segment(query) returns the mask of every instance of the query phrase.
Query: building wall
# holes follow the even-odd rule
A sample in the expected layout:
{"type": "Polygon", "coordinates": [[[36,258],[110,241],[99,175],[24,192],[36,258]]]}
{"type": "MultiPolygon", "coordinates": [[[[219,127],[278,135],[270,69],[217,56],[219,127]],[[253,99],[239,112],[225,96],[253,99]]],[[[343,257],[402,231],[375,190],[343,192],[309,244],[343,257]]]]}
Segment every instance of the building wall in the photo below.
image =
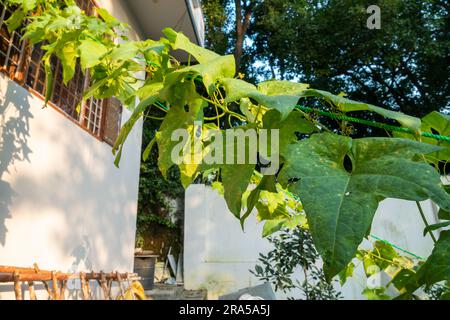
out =
{"type": "MultiPolygon", "coordinates": [[[[186,190],[185,216],[184,265],[184,277],[186,289],[190,290],[201,289],[207,289],[209,297],[214,299],[221,295],[233,292],[250,286],[254,286],[261,283],[248,271],[254,268],[257,263],[259,253],[267,253],[271,248],[270,243],[261,237],[263,224],[257,222],[253,214],[246,222],[245,234],[242,230],[239,221],[228,211],[225,200],[214,190],[203,185],[193,185],[186,190]]],[[[433,244],[429,236],[425,238],[422,236],[424,227],[415,203],[401,200],[389,199],[382,202],[376,214],[371,234],[389,241],[422,257],[427,257],[431,252],[433,244]]],[[[367,284],[362,265],[356,262],[357,266],[354,278],[347,282],[341,290],[345,299],[364,299],[362,292],[367,284]]],[[[437,208],[429,200],[422,204],[429,223],[437,223],[436,213],[437,208]]],[[[299,269],[295,276],[302,280],[302,273],[299,269]]],[[[287,297],[278,292],[277,296],[280,300],[287,297]]],[[[361,245],[370,248],[370,243],[366,241],[361,245]]],[[[300,299],[300,295],[294,293],[300,299]]]]}
{"type": "MultiPolygon", "coordinates": [[[[130,135],[125,147],[120,168],[115,168],[112,147],[98,140],[51,107],[43,109],[43,101],[1,74],[0,79],[0,265],[30,267],[36,262],[41,269],[57,270],[62,272],[94,270],[132,272],[134,252],[142,129],[142,122],[138,123],[130,135]]],[[[132,21],[121,1],[102,1],[106,8],[124,22],[132,21]]],[[[12,299],[11,286],[0,286],[0,299],[12,299]]],[[[130,112],[124,109],[122,123],[130,116],[130,112]]],[[[75,283],[68,288],[77,289],[75,283]]],[[[137,38],[138,32],[131,36],[137,38]]]]}

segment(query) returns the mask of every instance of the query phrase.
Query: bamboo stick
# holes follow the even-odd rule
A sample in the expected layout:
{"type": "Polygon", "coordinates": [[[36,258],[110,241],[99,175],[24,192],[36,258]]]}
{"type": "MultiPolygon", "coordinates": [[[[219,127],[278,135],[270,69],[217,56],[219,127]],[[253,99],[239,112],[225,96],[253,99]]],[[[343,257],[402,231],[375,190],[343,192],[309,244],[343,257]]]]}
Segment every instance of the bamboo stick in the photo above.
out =
{"type": "Polygon", "coordinates": [[[61,281],[60,282],[60,300],[65,300],[65,294],[67,287],[67,280],[63,280],[61,281]]]}
{"type": "Polygon", "coordinates": [[[50,301],[53,297],[53,294],[49,285],[46,281],[42,281],[43,284],[46,289],[47,292],[49,296],[50,301]]]}
{"type": "Polygon", "coordinates": [[[15,272],[13,275],[14,279],[14,289],[16,300],[23,300],[22,293],[20,278],[20,277],[19,273],[15,272]]]}
{"type": "Polygon", "coordinates": [[[110,300],[109,292],[108,291],[108,287],[106,281],[106,277],[104,273],[102,271],[100,274],[100,279],[98,281],[103,291],[105,301],[106,300],[110,300]]]}
{"type": "MultiPolygon", "coordinates": [[[[24,274],[18,273],[20,276],[21,281],[26,282],[35,282],[52,281],[52,274],[48,275],[44,274],[45,275],[37,274],[24,274]]],[[[14,282],[14,276],[15,275],[11,274],[0,273],[0,283],[7,283],[14,282]]],[[[58,281],[68,280],[72,278],[71,277],[67,275],[63,274],[56,274],[55,276],[58,281]]]]}
{"type": "Polygon", "coordinates": [[[37,300],[36,293],[34,287],[34,282],[30,281],[28,283],[30,298],[30,300],[37,300]]]}
{"type": "Polygon", "coordinates": [[[84,272],[81,272],[80,274],[80,278],[81,288],[82,296],[83,300],[89,300],[88,290],[86,282],[86,277],[84,272]]]}
{"type": "Polygon", "coordinates": [[[124,296],[125,292],[125,290],[122,282],[122,278],[119,272],[116,272],[116,275],[120,290],[122,296],[124,296]]]}
{"type": "Polygon", "coordinates": [[[56,272],[52,272],[52,284],[53,288],[52,293],[53,291],[53,296],[54,300],[60,300],[58,284],[58,281],[56,276],[56,272]]]}

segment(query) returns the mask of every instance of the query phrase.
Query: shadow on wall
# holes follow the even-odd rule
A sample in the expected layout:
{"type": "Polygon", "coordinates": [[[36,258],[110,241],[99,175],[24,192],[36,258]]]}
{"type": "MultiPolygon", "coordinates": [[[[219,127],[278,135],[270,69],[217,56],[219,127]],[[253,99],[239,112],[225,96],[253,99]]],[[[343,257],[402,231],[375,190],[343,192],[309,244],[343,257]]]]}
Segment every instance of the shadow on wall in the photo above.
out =
{"type": "MultiPolygon", "coordinates": [[[[95,270],[128,272],[133,270],[133,266],[140,156],[140,138],[142,133],[138,127],[130,136],[125,148],[120,169],[116,169],[110,146],[99,141],[51,108],[42,109],[42,101],[14,82],[7,79],[0,74],[0,265],[12,265],[29,268],[36,262],[42,270],[56,270],[64,272],[71,272],[95,270]]],[[[10,287],[6,290],[0,286],[0,299],[10,296],[10,287]]],[[[77,294],[78,284],[73,291],[77,294]]],[[[129,115],[125,112],[124,119],[129,115]]]]}
{"type": "Polygon", "coordinates": [[[32,152],[29,148],[27,143],[29,136],[29,121],[33,117],[30,111],[30,105],[28,101],[30,94],[25,95],[17,94],[17,86],[8,80],[8,85],[5,92],[2,90],[0,96],[0,195],[0,246],[5,245],[7,231],[6,224],[6,220],[11,217],[10,208],[13,198],[17,195],[11,187],[9,183],[3,180],[6,173],[9,173],[12,166],[17,161],[30,161],[29,156],[32,152]],[[7,111],[12,115],[7,117],[7,111]],[[14,101],[10,101],[11,97],[14,97],[14,101]]]}

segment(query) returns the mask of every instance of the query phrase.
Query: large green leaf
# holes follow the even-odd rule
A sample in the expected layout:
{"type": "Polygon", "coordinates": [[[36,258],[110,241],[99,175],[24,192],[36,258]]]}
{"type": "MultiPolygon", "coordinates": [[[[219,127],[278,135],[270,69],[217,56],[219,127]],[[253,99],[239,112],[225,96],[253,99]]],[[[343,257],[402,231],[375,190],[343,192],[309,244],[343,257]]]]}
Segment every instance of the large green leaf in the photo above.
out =
{"type": "Polygon", "coordinates": [[[241,219],[242,198],[248,187],[256,165],[246,164],[236,164],[234,165],[221,165],[221,174],[224,190],[224,197],[227,203],[229,210],[239,219],[241,219]]]}
{"type": "Polygon", "coordinates": [[[213,60],[217,59],[221,56],[212,51],[208,50],[193,43],[183,34],[177,32],[170,28],[163,29],[164,34],[170,42],[174,50],[181,50],[185,51],[193,56],[200,64],[209,62],[213,60]]]}
{"type": "Polygon", "coordinates": [[[450,280],[450,231],[443,231],[441,234],[439,239],[435,245],[433,252],[424,265],[422,265],[417,274],[418,283],[421,285],[425,285],[430,286],[438,282],[446,280],[450,280]]]}
{"type": "MultiPolygon", "coordinates": [[[[289,145],[294,143],[298,141],[297,133],[306,134],[310,134],[317,131],[317,127],[312,123],[304,118],[304,116],[299,112],[293,112],[283,121],[281,121],[280,113],[275,110],[270,110],[264,114],[263,121],[264,129],[272,130],[277,128],[279,131],[279,151],[282,155],[285,150],[289,145]]],[[[270,138],[267,146],[271,146],[270,138]]],[[[269,138],[272,136],[269,134],[269,138]]]]}
{"type": "Polygon", "coordinates": [[[425,163],[420,161],[418,155],[437,151],[438,147],[403,139],[381,138],[369,138],[354,140],[350,138],[329,134],[317,134],[308,139],[289,146],[284,156],[286,162],[280,174],[280,182],[301,197],[315,243],[324,260],[324,266],[329,279],[345,268],[354,256],[359,244],[370,229],[373,218],[380,201],[386,198],[394,198],[417,201],[431,199],[443,208],[450,208],[450,198],[443,188],[438,173],[425,163]]]}
{"type": "Polygon", "coordinates": [[[94,67],[99,63],[101,58],[107,53],[107,48],[100,42],[89,39],[85,39],[80,42],[79,50],[80,54],[81,66],[83,70],[94,67]]]}
{"type": "Polygon", "coordinates": [[[279,84],[275,81],[264,83],[258,87],[252,85],[242,80],[231,78],[224,78],[220,80],[226,92],[225,102],[228,103],[234,102],[244,98],[252,98],[260,104],[271,109],[275,109],[281,114],[282,120],[286,119],[296,105],[301,96],[301,92],[307,88],[307,85],[293,83],[289,88],[285,81],[279,84]],[[287,93],[283,95],[281,88],[286,87],[287,93]]]}
{"type": "MultiPolygon", "coordinates": [[[[175,130],[182,129],[187,130],[191,138],[194,136],[195,123],[197,120],[201,124],[203,120],[203,110],[205,103],[196,93],[189,90],[192,95],[191,100],[186,97],[187,105],[179,104],[172,106],[170,110],[167,113],[156,136],[159,151],[158,166],[163,175],[166,176],[169,169],[176,164],[173,160],[172,155],[173,148],[181,143],[178,141],[173,141],[173,134],[175,130]]],[[[180,166],[183,184],[186,188],[194,178],[198,171],[198,163],[187,163],[180,166]]],[[[184,84],[189,86],[193,86],[192,82],[184,84]]]]}
{"type": "Polygon", "coordinates": [[[340,110],[344,112],[359,111],[371,111],[381,115],[387,118],[393,119],[397,121],[404,126],[413,130],[419,132],[421,125],[421,120],[417,118],[398,112],[393,111],[385,109],[369,104],[355,101],[345,98],[341,96],[334,95],[328,92],[320,90],[310,89],[303,92],[302,96],[307,97],[316,97],[324,99],[330,102],[340,110]]]}
{"type": "Polygon", "coordinates": [[[226,56],[221,56],[215,59],[209,61],[205,64],[200,64],[193,66],[184,68],[177,72],[184,73],[189,73],[194,77],[201,76],[202,80],[210,95],[214,93],[216,89],[215,83],[220,79],[228,77],[232,77],[235,73],[235,61],[232,55],[226,56]]]}

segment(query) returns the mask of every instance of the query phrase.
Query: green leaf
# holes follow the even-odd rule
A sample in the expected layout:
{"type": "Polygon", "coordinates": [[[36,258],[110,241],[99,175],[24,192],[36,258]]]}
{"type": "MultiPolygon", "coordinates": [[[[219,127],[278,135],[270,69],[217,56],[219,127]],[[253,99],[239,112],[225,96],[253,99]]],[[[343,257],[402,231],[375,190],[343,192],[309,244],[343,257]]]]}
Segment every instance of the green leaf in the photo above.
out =
{"type": "Polygon", "coordinates": [[[215,59],[209,61],[205,64],[200,64],[193,66],[184,68],[176,72],[182,73],[186,73],[191,74],[194,78],[197,76],[201,76],[206,89],[210,95],[214,94],[216,87],[215,83],[220,79],[227,77],[232,77],[235,73],[235,61],[232,55],[226,56],[221,56],[215,59]]]}
{"type": "Polygon", "coordinates": [[[256,165],[246,164],[232,164],[230,165],[221,165],[221,173],[222,181],[224,188],[224,197],[227,203],[229,210],[241,221],[242,198],[250,183],[250,180],[253,174],[256,165]]]}
{"type": "Polygon", "coordinates": [[[170,28],[163,29],[164,34],[170,42],[171,45],[174,50],[182,50],[192,55],[200,64],[207,63],[213,60],[220,58],[221,56],[212,51],[208,50],[193,43],[182,33],[179,33],[174,30],[170,28]]]}
{"type": "Polygon", "coordinates": [[[442,209],[440,209],[438,213],[438,218],[442,220],[450,220],[450,212],[442,209]]]}
{"type": "MultiPolygon", "coordinates": [[[[267,95],[261,92],[254,86],[242,80],[231,78],[224,78],[220,80],[226,92],[225,102],[228,103],[234,102],[244,98],[252,98],[260,104],[269,108],[277,110],[281,115],[281,120],[285,120],[295,107],[301,95],[290,94],[292,95],[285,94],[283,95],[267,95]]],[[[268,88],[271,88],[267,86],[259,87],[267,92],[271,92],[268,88]]],[[[275,89],[272,92],[277,92],[275,89]]]]}
{"type": "Polygon", "coordinates": [[[5,22],[10,33],[18,29],[22,24],[22,23],[26,16],[26,13],[20,10],[16,10],[18,11],[14,11],[13,13],[7,21],[5,22]]]}
{"type": "Polygon", "coordinates": [[[386,243],[381,241],[376,241],[374,244],[374,254],[378,257],[382,258],[382,259],[391,261],[398,257],[398,254],[393,247],[386,243]]]}
{"type": "Polygon", "coordinates": [[[442,231],[440,237],[435,246],[431,255],[427,260],[421,267],[417,273],[417,278],[420,285],[424,285],[430,286],[441,281],[450,280],[450,231],[442,231]]]}
{"type": "Polygon", "coordinates": [[[104,21],[111,26],[119,26],[121,23],[105,9],[103,8],[98,8],[97,6],[96,11],[97,13],[103,20],[104,21]]]}
{"type": "Polygon", "coordinates": [[[78,56],[77,51],[76,43],[72,41],[73,42],[67,42],[58,54],[58,57],[61,61],[63,72],[63,81],[66,86],[71,79],[72,79],[75,73],[76,65],[78,56]]]}
{"type": "MultiPolygon", "coordinates": [[[[275,110],[270,110],[266,112],[263,118],[264,129],[279,129],[279,150],[280,154],[284,154],[285,151],[288,146],[295,143],[299,140],[297,134],[298,133],[306,134],[310,134],[317,131],[317,129],[310,121],[306,120],[300,112],[293,112],[288,116],[286,120],[281,121],[281,117],[280,113],[275,110]]],[[[271,146],[271,141],[268,141],[268,146],[271,146]]]]}
{"type": "Polygon", "coordinates": [[[402,291],[406,291],[410,293],[412,293],[415,291],[420,287],[417,283],[416,274],[417,273],[412,270],[408,269],[401,269],[395,276],[391,281],[391,282],[395,287],[397,290],[402,291]]]}
{"type": "Polygon", "coordinates": [[[114,60],[128,60],[136,57],[139,51],[140,47],[138,42],[127,42],[122,44],[121,44],[114,48],[108,56],[110,58],[114,60]]]}
{"type": "Polygon", "coordinates": [[[244,230],[244,225],[247,218],[250,216],[258,201],[261,193],[261,184],[260,184],[253,190],[252,190],[247,198],[246,205],[246,211],[242,217],[240,217],[241,222],[241,226],[244,230]]]}
{"type": "Polygon", "coordinates": [[[134,127],[136,123],[143,115],[143,114],[148,107],[157,102],[159,97],[158,94],[162,87],[162,83],[157,83],[153,85],[153,92],[148,92],[149,95],[136,107],[129,119],[124,125],[121,130],[114,146],[112,152],[116,155],[115,164],[118,168],[120,162],[123,149],[125,143],[127,138],[131,132],[134,127]]]}
{"type": "Polygon", "coordinates": [[[391,300],[391,297],[385,294],[385,289],[383,288],[378,288],[372,289],[366,288],[363,292],[363,293],[367,298],[369,300],[391,300]]]}
{"type": "Polygon", "coordinates": [[[424,236],[425,236],[433,231],[450,226],[450,221],[446,221],[441,223],[430,225],[424,229],[424,236]]]}
{"type": "Polygon", "coordinates": [[[290,95],[299,96],[303,94],[305,90],[306,90],[310,87],[309,84],[298,83],[287,81],[270,80],[262,83],[258,84],[258,91],[264,94],[269,96],[282,95],[290,95]]]}
{"type": "Polygon", "coordinates": [[[381,115],[387,118],[393,119],[399,122],[401,125],[411,129],[419,133],[421,126],[421,120],[417,118],[398,112],[393,111],[381,108],[373,105],[355,101],[320,90],[310,89],[305,91],[302,95],[304,97],[315,97],[322,98],[330,102],[343,112],[362,111],[371,111],[381,115]]]}
{"type": "Polygon", "coordinates": [[[275,233],[287,228],[288,229],[293,229],[303,224],[304,216],[302,215],[295,215],[293,216],[280,219],[268,220],[264,224],[262,236],[265,238],[270,236],[274,234],[275,233]]]}
{"type": "Polygon", "coordinates": [[[37,0],[23,0],[22,4],[22,8],[24,12],[29,12],[35,9],[37,5],[37,0]]]}
{"type": "MultiPolygon", "coordinates": [[[[437,112],[433,112],[425,116],[422,120],[422,132],[435,133],[446,136],[450,136],[450,116],[437,112]]],[[[422,138],[422,141],[425,142],[443,147],[443,149],[435,153],[430,155],[429,160],[436,163],[436,160],[443,161],[450,161],[450,142],[446,141],[438,140],[430,138],[422,138]]]]}
{"type": "MultiPolygon", "coordinates": [[[[173,163],[172,154],[173,148],[181,143],[180,142],[172,140],[173,131],[180,129],[187,130],[191,137],[193,137],[196,121],[202,123],[204,102],[194,91],[191,100],[186,97],[188,110],[187,111],[184,104],[175,105],[168,111],[160,128],[156,135],[157,139],[159,153],[158,164],[160,170],[165,178],[169,169],[177,163],[173,163]]],[[[180,165],[181,176],[184,187],[188,186],[198,172],[199,164],[194,163],[191,159],[185,159],[188,164],[180,165]]],[[[192,153],[193,148],[189,147],[189,149],[192,153]]],[[[187,85],[192,85],[191,83],[187,85]]]]}
{"type": "Polygon", "coordinates": [[[347,281],[347,279],[352,277],[354,272],[355,266],[353,262],[351,262],[339,273],[339,277],[341,286],[345,284],[347,281]]]}
{"type": "Polygon", "coordinates": [[[79,51],[80,53],[80,61],[82,69],[85,70],[94,67],[100,63],[101,59],[108,51],[106,47],[101,43],[90,39],[87,39],[80,41],[79,51]]]}
{"type": "Polygon", "coordinates": [[[278,180],[292,192],[301,196],[310,227],[311,232],[318,250],[324,260],[324,267],[329,280],[348,265],[370,227],[379,202],[386,198],[395,198],[416,201],[431,199],[443,208],[450,209],[450,198],[443,188],[440,180],[440,176],[432,167],[420,161],[417,155],[435,152],[438,147],[403,139],[381,138],[369,138],[353,140],[351,138],[329,134],[317,134],[308,139],[289,146],[284,156],[286,161],[278,180]]]}

